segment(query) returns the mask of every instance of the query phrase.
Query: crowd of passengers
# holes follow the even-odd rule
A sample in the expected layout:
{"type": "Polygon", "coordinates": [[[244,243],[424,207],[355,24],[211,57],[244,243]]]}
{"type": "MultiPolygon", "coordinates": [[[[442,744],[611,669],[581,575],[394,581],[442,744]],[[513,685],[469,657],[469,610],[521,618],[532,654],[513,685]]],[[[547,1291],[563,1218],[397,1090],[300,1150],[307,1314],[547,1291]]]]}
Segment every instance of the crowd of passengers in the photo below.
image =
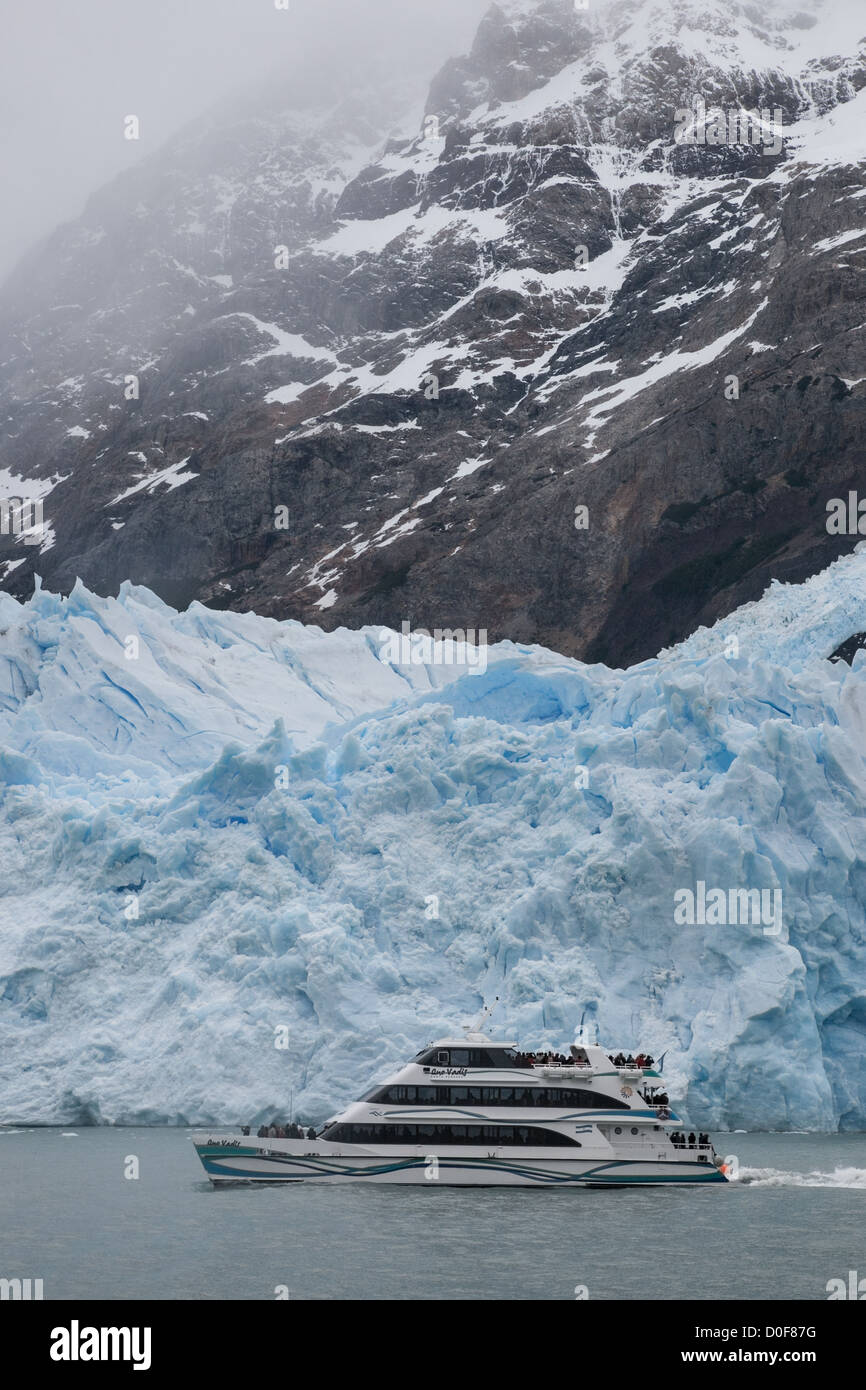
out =
{"type": "Polygon", "coordinates": [[[538,1065],[567,1065],[588,1066],[589,1062],[577,1060],[575,1058],[558,1053],[540,1051],[535,1053],[518,1051],[516,1055],[516,1066],[529,1068],[538,1065]]]}
{"type": "Polygon", "coordinates": [[[693,1131],[687,1136],[682,1132],[676,1132],[671,1134],[671,1140],[674,1146],[684,1148],[709,1147],[711,1142],[707,1133],[700,1133],[697,1137],[693,1131]]]}
{"type": "MultiPolygon", "coordinates": [[[[306,1128],[296,1123],[292,1122],[285,1125],[261,1125],[256,1133],[256,1137],[265,1138],[308,1139],[312,1140],[316,1138],[316,1132],[314,1128],[306,1128]]],[[[250,1133],[250,1126],[243,1126],[241,1133],[247,1137],[250,1133]]]]}
{"type": "MultiPolygon", "coordinates": [[[[515,1065],[519,1067],[548,1066],[554,1065],[586,1067],[590,1065],[589,1060],[566,1056],[560,1053],[551,1051],[523,1052],[519,1050],[516,1054],[515,1065]]],[[[641,1052],[636,1057],[620,1053],[615,1056],[608,1056],[611,1064],[618,1067],[632,1067],[648,1069],[654,1065],[653,1056],[641,1052]]]]}

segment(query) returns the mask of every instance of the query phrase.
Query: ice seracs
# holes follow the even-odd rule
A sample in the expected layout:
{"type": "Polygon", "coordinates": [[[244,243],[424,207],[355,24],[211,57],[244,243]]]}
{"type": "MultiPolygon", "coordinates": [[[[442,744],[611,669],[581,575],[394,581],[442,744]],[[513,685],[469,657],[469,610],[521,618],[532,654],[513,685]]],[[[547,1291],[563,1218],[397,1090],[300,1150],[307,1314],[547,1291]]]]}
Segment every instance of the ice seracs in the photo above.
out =
{"type": "Polygon", "coordinates": [[[140,587],[104,599],[79,586],[65,599],[41,589],[25,605],[0,594],[0,1086],[9,1118],[33,1123],[150,1122],[228,1125],[284,1115],[291,1084],[296,1111],[317,1124],[446,1028],[457,1010],[471,1016],[481,996],[499,993],[502,1035],[558,1046],[584,1008],[604,1039],[666,1055],[665,1084],[676,1112],[700,1129],[856,1130],[866,1123],[862,982],[866,973],[866,654],[848,640],[866,631],[866,547],[801,586],[775,584],[763,599],[627,671],[583,664],[537,647],[492,643],[483,675],[457,665],[389,664],[380,628],[335,632],[194,605],[180,614],[140,587]],[[782,893],[777,932],[753,913],[677,922],[677,904],[702,885],[736,891],[736,902],[782,893]],[[274,1047],[275,1025],[286,1027],[287,1050],[274,1047]]]}

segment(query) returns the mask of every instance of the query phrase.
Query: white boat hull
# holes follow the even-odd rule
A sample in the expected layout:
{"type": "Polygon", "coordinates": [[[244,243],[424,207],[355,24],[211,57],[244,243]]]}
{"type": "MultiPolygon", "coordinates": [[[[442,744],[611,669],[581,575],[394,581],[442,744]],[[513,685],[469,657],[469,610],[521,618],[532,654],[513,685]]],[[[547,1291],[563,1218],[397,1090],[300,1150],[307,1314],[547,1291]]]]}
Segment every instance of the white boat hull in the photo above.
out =
{"type": "Polygon", "coordinates": [[[713,1163],[688,1156],[667,1160],[565,1154],[561,1157],[552,1155],[550,1149],[492,1150],[467,1146],[443,1148],[435,1155],[416,1147],[392,1145],[387,1153],[361,1146],[306,1140],[253,1139],[245,1136],[215,1139],[203,1133],[192,1138],[208,1178],[214,1183],[366,1182],[411,1185],[504,1186],[617,1186],[725,1183],[727,1178],[713,1163]]]}

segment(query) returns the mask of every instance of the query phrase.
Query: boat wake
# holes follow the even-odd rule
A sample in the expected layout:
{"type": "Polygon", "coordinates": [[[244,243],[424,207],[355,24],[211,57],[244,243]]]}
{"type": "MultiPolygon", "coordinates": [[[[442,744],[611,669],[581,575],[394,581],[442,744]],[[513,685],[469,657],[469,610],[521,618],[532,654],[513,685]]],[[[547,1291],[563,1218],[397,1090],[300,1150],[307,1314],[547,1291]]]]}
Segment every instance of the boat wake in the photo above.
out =
{"type": "Polygon", "coordinates": [[[787,1171],[774,1168],[761,1168],[741,1167],[738,1181],[743,1184],[767,1187],[824,1187],[861,1189],[866,1190],[866,1169],[851,1167],[837,1167],[831,1172],[814,1171],[810,1172],[787,1171]]]}

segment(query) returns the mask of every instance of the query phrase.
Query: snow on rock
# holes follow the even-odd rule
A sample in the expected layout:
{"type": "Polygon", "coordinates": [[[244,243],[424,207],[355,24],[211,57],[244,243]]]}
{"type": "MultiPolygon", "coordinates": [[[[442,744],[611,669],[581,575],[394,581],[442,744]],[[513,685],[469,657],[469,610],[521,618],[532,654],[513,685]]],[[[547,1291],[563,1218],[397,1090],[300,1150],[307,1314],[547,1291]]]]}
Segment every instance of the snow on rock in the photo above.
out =
{"type": "Polygon", "coordinates": [[[142,479],[114,497],[109,505],[114,505],[144,491],[152,494],[161,484],[170,491],[199,476],[196,472],[183,470],[191,455],[187,457],[172,465],[147,475],[142,479]]]}
{"type": "Polygon", "coordinates": [[[620,672],[506,642],[489,650],[486,667],[392,666],[382,632],[319,629],[193,606],[179,614],[145,590],[125,584],[117,599],[98,598],[79,585],[66,600],[39,589],[26,605],[0,594],[0,904],[0,1080],[7,1118],[31,1122],[233,1122],[289,1112],[320,1121],[389,1066],[476,1015],[482,1000],[501,996],[494,1030],[527,1045],[568,1044],[582,1016],[608,1045],[666,1053],[665,1078],[694,1126],[855,1130],[866,1123],[866,820],[866,656],[831,664],[827,654],[866,624],[866,549],[799,587],[774,585],[763,598],[642,665],[620,672]],[[675,919],[675,893],[707,887],[782,890],[781,931],[754,925],[681,926],[675,919]]]}

